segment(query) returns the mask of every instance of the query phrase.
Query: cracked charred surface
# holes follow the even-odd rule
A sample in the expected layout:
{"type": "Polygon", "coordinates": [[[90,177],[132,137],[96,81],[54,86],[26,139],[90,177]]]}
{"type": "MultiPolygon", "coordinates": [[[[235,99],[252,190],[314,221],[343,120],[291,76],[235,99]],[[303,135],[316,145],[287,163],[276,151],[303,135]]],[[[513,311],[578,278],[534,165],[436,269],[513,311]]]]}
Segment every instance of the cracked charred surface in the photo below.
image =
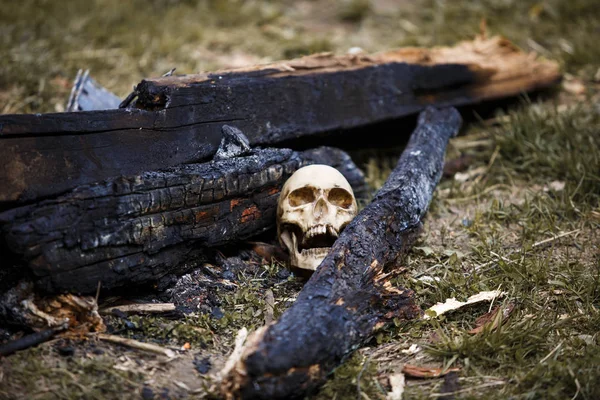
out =
{"type": "Polygon", "coordinates": [[[241,69],[194,75],[172,76],[144,80],[136,86],[132,108],[96,111],[25,115],[0,115],[0,158],[5,161],[0,173],[0,207],[56,195],[82,184],[87,184],[122,174],[127,175],[170,167],[178,164],[203,162],[213,156],[222,138],[221,129],[222,124],[232,125],[246,133],[251,145],[272,146],[283,142],[290,143],[300,138],[369,125],[418,113],[427,106],[459,106],[512,96],[552,86],[561,78],[558,64],[521,51],[505,39],[495,37],[459,43],[452,47],[399,49],[373,55],[344,55],[318,54],[308,57],[241,69]]]}
{"type": "Polygon", "coordinates": [[[284,313],[279,321],[256,332],[249,338],[241,357],[222,381],[222,391],[226,398],[300,398],[318,386],[331,371],[378,330],[396,318],[409,319],[419,316],[421,311],[414,301],[412,290],[392,287],[389,281],[399,258],[416,237],[442,172],[445,149],[450,137],[456,134],[461,124],[461,117],[454,108],[439,110],[429,108],[420,115],[418,125],[392,174],[371,203],[346,228],[304,288],[293,306],[284,313]]]}
{"type": "Polygon", "coordinates": [[[321,148],[300,153],[287,149],[256,149],[251,155],[197,164],[182,165],[165,170],[120,177],[89,185],[81,186],[63,195],[0,213],[0,231],[9,250],[19,256],[33,273],[37,286],[49,292],[72,291],[82,293],[94,293],[100,280],[104,289],[156,281],[164,275],[182,273],[200,265],[211,257],[213,247],[247,238],[274,227],[279,193],[284,182],[298,168],[315,163],[328,164],[340,170],[359,193],[366,194],[367,188],[362,174],[346,153],[334,148],[321,148]]]}

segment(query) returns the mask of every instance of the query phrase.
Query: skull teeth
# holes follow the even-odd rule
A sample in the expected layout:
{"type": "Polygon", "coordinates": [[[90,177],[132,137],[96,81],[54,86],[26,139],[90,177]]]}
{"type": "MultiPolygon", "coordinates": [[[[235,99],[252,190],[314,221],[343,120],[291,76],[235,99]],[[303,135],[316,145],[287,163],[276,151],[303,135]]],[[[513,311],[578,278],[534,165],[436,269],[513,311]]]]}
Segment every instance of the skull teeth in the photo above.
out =
{"type": "Polygon", "coordinates": [[[305,233],[304,237],[304,241],[318,235],[323,235],[328,234],[334,237],[336,239],[339,235],[336,229],[330,225],[317,225],[312,227],[305,233]]]}
{"type": "Polygon", "coordinates": [[[327,254],[331,248],[327,247],[320,247],[322,248],[317,248],[303,249],[300,253],[304,256],[311,256],[309,255],[318,256],[323,256],[327,254]]]}
{"type": "Polygon", "coordinates": [[[327,229],[328,234],[332,235],[333,237],[338,238],[339,235],[336,229],[330,225],[329,226],[328,224],[327,229]]]}

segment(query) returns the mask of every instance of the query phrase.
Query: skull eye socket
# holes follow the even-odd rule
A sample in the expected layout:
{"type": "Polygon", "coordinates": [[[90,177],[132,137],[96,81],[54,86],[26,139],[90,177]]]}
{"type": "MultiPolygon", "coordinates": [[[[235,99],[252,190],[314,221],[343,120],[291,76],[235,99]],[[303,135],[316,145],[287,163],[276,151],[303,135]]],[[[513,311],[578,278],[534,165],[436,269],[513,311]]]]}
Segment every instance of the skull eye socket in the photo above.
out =
{"type": "Polygon", "coordinates": [[[348,209],[352,206],[353,202],[353,196],[349,192],[344,189],[340,188],[334,188],[329,191],[328,197],[328,201],[332,204],[336,206],[340,207],[344,209],[348,209]]]}
{"type": "Polygon", "coordinates": [[[289,203],[291,207],[296,207],[314,202],[316,198],[312,187],[304,187],[295,190],[290,193],[289,197],[289,203]]]}

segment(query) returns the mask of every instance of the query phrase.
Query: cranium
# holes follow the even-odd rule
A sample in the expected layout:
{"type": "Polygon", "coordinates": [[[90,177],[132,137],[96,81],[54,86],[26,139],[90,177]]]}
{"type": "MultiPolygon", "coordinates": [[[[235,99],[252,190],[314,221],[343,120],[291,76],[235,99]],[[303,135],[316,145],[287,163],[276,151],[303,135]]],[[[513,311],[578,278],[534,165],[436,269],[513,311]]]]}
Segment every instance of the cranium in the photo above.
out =
{"type": "Polygon", "coordinates": [[[278,237],[281,244],[289,251],[291,267],[309,270],[315,270],[327,254],[340,233],[345,227],[357,214],[357,204],[351,186],[341,173],[334,168],[326,165],[310,165],[297,170],[287,181],[282,189],[278,204],[277,217],[278,237]]]}

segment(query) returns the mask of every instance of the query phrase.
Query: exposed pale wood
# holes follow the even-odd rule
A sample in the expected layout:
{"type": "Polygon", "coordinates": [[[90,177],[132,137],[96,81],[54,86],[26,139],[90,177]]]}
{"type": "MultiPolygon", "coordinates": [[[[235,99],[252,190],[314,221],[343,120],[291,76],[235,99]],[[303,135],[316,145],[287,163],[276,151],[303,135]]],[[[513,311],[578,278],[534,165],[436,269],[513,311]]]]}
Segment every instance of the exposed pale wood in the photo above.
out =
{"type": "Polygon", "coordinates": [[[107,307],[99,310],[100,314],[103,315],[111,314],[115,310],[128,315],[135,314],[153,314],[169,312],[176,310],[174,303],[142,303],[140,304],[131,304],[107,307]]]}

